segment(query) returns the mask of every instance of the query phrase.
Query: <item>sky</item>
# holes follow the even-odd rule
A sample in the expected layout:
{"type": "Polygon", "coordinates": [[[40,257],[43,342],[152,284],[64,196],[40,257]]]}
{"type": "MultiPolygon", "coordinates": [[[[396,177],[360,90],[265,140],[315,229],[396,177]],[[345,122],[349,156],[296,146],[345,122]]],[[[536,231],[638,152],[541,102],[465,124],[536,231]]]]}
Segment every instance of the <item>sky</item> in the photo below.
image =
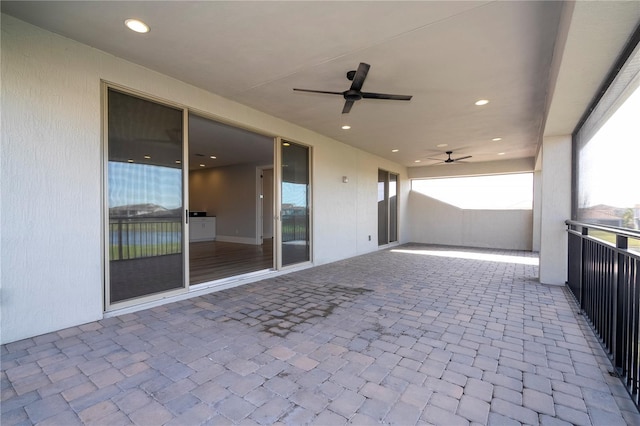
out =
{"type": "Polygon", "coordinates": [[[486,176],[429,179],[417,180],[412,180],[412,189],[430,197],[462,209],[502,210],[521,209],[532,209],[533,197],[533,174],[528,172],[523,174],[513,174],[486,176]]]}
{"type": "Polygon", "coordinates": [[[171,210],[182,206],[182,169],[145,164],[114,162],[110,161],[108,165],[109,207],[113,207],[140,204],[155,204],[171,210]]]}

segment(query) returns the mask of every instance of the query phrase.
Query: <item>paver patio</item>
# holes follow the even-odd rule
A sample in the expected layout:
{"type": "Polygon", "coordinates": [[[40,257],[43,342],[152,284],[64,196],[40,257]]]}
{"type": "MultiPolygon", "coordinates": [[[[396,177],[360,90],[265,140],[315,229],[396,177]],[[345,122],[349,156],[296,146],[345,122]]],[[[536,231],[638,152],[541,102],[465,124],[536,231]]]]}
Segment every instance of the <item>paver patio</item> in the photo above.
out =
{"type": "Polygon", "coordinates": [[[55,332],[2,346],[2,425],[28,424],[173,425],[223,424],[424,424],[463,425],[474,424],[611,425],[640,424],[640,415],[617,378],[608,375],[611,366],[566,289],[537,283],[537,256],[526,252],[463,249],[410,244],[183,301],[55,332]]]}

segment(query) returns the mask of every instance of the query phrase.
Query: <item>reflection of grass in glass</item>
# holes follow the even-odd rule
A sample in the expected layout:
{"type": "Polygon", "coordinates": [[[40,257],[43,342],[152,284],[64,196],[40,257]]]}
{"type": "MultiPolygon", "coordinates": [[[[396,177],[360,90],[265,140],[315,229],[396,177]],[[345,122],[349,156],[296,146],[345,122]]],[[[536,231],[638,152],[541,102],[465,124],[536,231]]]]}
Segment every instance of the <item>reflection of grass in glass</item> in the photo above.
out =
{"type": "Polygon", "coordinates": [[[302,241],[308,239],[307,224],[308,217],[305,215],[283,215],[282,220],[282,239],[284,242],[291,241],[302,241]]]}
{"type": "Polygon", "coordinates": [[[123,260],[172,254],[178,254],[182,252],[181,243],[170,243],[166,244],[145,244],[147,245],[136,244],[122,245],[122,258],[120,258],[120,247],[116,244],[110,244],[110,260],[123,260]]]}
{"type": "MultiPolygon", "coordinates": [[[[599,230],[595,230],[589,229],[589,235],[593,237],[610,243],[616,246],[616,235],[613,233],[599,230]]],[[[628,238],[628,249],[636,252],[640,253],[640,239],[628,238]]]]}
{"type": "Polygon", "coordinates": [[[174,221],[158,221],[157,219],[152,222],[138,221],[127,222],[123,221],[113,221],[110,225],[110,260],[121,260],[164,255],[182,253],[182,223],[174,221]]]}

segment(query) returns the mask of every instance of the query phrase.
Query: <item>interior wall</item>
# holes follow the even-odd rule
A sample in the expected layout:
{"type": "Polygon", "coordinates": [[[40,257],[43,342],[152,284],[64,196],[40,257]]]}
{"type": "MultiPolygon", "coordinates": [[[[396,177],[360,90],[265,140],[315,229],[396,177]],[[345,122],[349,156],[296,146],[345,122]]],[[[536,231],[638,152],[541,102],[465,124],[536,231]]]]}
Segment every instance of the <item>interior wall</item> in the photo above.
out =
{"type": "Polygon", "coordinates": [[[400,214],[400,236],[408,236],[402,217],[406,214],[409,184],[405,167],[348,146],[304,128],[247,107],[172,78],[23,22],[3,13],[1,47],[1,171],[2,193],[0,218],[1,290],[0,306],[2,329],[1,342],[5,343],[103,318],[103,165],[101,80],[109,81],[145,94],[187,106],[224,122],[311,145],[313,157],[313,252],[316,265],[377,250],[377,222],[376,183],[378,167],[398,173],[401,181],[400,214]],[[349,183],[342,183],[342,176],[349,176],[349,183]]]}
{"type": "Polygon", "coordinates": [[[250,244],[256,243],[256,166],[252,165],[240,165],[192,171],[189,174],[189,203],[191,211],[206,211],[208,216],[216,216],[216,240],[250,244]]]}
{"type": "Polygon", "coordinates": [[[415,191],[411,191],[409,198],[409,225],[412,235],[412,242],[457,246],[477,247],[516,250],[531,250],[532,244],[532,221],[533,214],[531,210],[475,210],[461,209],[437,200],[415,191]]]}

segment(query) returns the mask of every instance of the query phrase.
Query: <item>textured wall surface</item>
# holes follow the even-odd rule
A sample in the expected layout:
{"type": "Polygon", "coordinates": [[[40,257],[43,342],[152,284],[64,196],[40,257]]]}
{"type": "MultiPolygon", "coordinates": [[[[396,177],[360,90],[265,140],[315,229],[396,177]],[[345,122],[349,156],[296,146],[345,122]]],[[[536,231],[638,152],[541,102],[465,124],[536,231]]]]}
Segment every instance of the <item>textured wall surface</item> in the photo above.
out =
{"type": "Polygon", "coordinates": [[[412,234],[412,241],[416,242],[447,245],[519,250],[532,250],[532,228],[533,214],[531,210],[468,210],[455,207],[414,191],[411,191],[409,201],[409,228],[412,234]]]}
{"type": "Polygon", "coordinates": [[[571,217],[571,167],[567,167],[572,161],[571,153],[572,147],[571,135],[566,136],[548,137],[543,139],[542,160],[541,194],[540,243],[540,282],[546,284],[563,285],[567,279],[567,264],[568,252],[565,220],[571,217]]]}
{"type": "MultiPolygon", "coordinates": [[[[101,79],[162,99],[188,106],[224,121],[240,123],[266,134],[277,135],[313,146],[313,250],[315,263],[319,264],[377,250],[377,168],[401,174],[400,215],[406,214],[408,180],[404,167],[347,146],[313,132],[105,53],[27,24],[7,15],[2,15],[2,71],[1,244],[1,300],[2,342],[8,342],[95,320],[103,316],[102,200],[101,79]],[[342,176],[349,176],[349,184],[342,183],[342,176]]],[[[408,236],[401,219],[401,236],[408,236]]]]}
{"type": "Polygon", "coordinates": [[[98,319],[102,315],[101,186],[100,82],[96,72],[101,66],[100,55],[83,46],[65,42],[58,36],[31,28],[2,15],[2,150],[2,180],[1,297],[2,341],[10,341],[98,319]]]}

